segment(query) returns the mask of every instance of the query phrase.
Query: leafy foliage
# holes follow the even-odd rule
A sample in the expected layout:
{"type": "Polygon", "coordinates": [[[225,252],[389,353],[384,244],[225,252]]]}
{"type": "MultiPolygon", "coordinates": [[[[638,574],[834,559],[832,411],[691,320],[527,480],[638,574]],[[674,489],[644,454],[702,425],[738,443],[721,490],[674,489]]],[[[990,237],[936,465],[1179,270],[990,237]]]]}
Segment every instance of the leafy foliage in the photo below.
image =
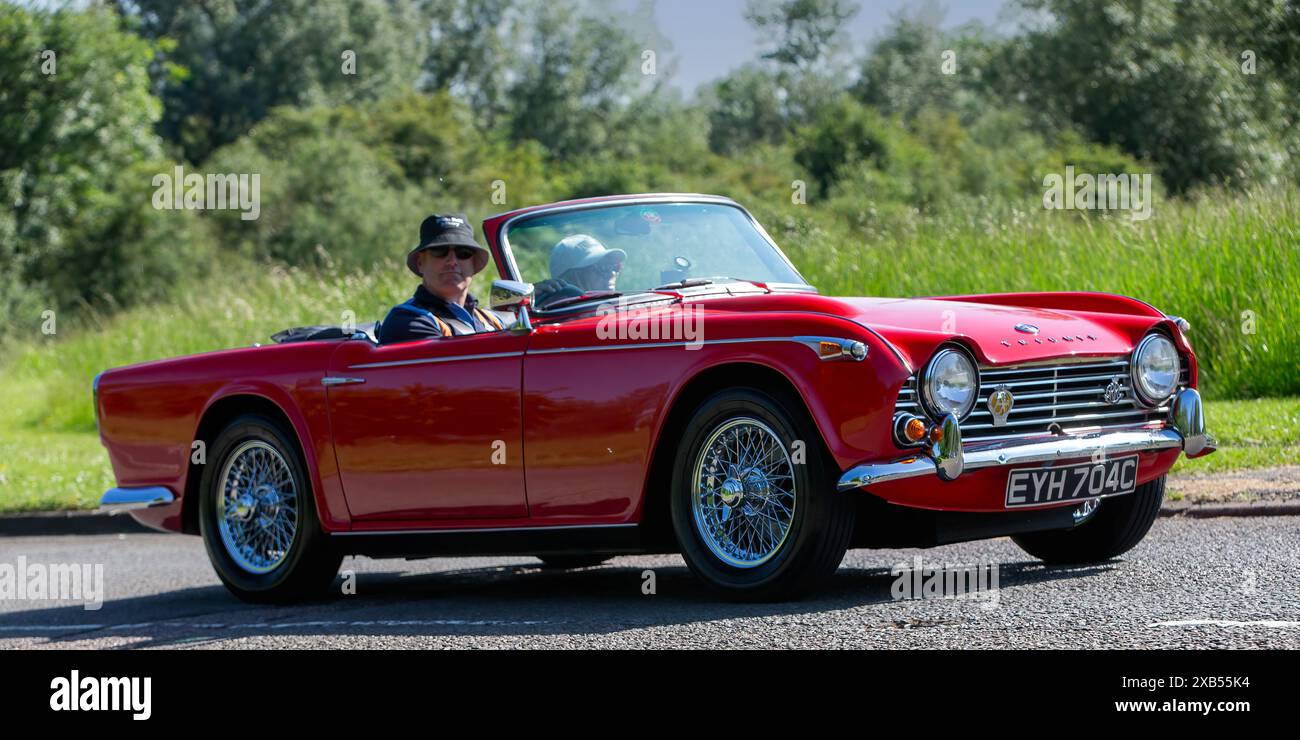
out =
{"type": "Polygon", "coordinates": [[[148,63],[155,51],[148,43],[119,29],[116,15],[96,6],[83,11],[30,11],[0,4],[0,118],[0,293],[0,311],[10,320],[0,325],[0,337],[11,330],[34,334],[42,322],[40,311],[71,309],[83,304],[118,305],[157,298],[186,271],[185,259],[172,248],[175,242],[195,234],[197,227],[187,215],[153,211],[147,189],[151,174],[169,167],[152,127],[161,112],[158,101],[149,93],[148,63]]]}
{"type": "Polygon", "coordinates": [[[1039,110],[1044,128],[1078,125],[1089,139],[1116,146],[1135,157],[1156,164],[1166,184],[1176,193],[1202,184],[1268,182],[1296,173],[1292,161],[1297,153],[1295,83],[1300,60],[1294,53],[1300,40],[1300,8],[1283,0],[1262,0],[1245,4],[1159,0],[1095,3],[1078,0],[1023,0],[1023,5],[1047,18],[1048,23],[1011,40],[1000,49],[991,84],[1000,97],[1022,97],[1032,110],[1039,110]],[[1256,57],[1258,68],[1252,75],[1243,64],[1246,50],[1256,57]]]}
{"type": "Polygon", "coordinates": [[[141,36],[157,41],[170,40],[153,69],[164,113],[158,130],[181,151],[186,160],[201,164],[211,152],[243,135],[276,107],[349,103],[380,98],[413,85],[421,63],[422,37],[412,32],[418,16],[406,4],[372,0],[210,0],[200,3],[178,3],[171,0],[119,0],[116,4],[130,27],[141,36]],[[344,73],[345,52],[355,53],[355,74],[344,73]]]}

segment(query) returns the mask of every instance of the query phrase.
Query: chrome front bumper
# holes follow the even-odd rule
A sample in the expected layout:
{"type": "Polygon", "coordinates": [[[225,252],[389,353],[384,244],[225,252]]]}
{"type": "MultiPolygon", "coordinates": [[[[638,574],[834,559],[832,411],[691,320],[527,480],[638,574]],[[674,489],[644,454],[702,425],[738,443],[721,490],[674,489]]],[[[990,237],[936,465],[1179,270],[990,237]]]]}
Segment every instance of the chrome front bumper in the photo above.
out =
{"type": "Polygon", "coordinates": [[[114,513],[165,505],[175,501],[175,497],[170,490],[164,487],[142,487],[138,488],[112,488],[101,497],[100,510],[114,513]]]}
{"type": "Polygon", "coordinates": [[[859,464],[844,472],[838,483],[838,490],[845,491],[873,484],[932,474],[943,480],[954,480],[967,470],[1092,457],[1099,454],[1111,456],[1130,452],[1181,449],[1191,458],[1212,453],[1217,447],[1217,441],[1206,432],[1202,401],[1196,389],[1186,389],[1176,394],[1168,428],[1159,429],[1140,429],[1072,435],[1048,435],[1005,442],[977,443],[964,447],[957,419],[949,414],[943,421],[943,439],[915,455],[890,462],[859,464]]]}

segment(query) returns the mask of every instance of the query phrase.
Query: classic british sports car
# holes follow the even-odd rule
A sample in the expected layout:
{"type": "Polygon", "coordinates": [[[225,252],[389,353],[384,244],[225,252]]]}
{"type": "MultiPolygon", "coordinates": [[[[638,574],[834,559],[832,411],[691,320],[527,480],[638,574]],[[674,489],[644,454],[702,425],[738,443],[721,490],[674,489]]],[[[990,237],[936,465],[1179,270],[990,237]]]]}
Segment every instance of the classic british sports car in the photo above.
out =
{"type": "Polygon", "coordinates": [[[1210,453],[1187,322],[1133,298],[1097,293],[1018,293],[909,299],[826,297],[806,282],[756,220],[737,203],[719,196],[661,194],[606,197],[527,208],[488,218],[482,228],[502,279],[492,284],[489,304],[510,322],[504,331],[381,345],[373,328],[288,333],[275,343],[110,369],[95,379],[98,426],[119,484],[102,501],[157,529],[201,535],[219,578],[243,600],[276,601],[305,597],[330,585],[345,554],[391,557],[479,554],[533,555],[551,567],[590,567],[619,554],[679,552],[700,580],[729,597],[769,600],[797,596],[836,570],[848,548],[919,547],[1008,535],[1029,554],[1049,562],[1102,562],[1128,551],[1144,537],[1160,509],[1167,472],[1181,453],[1193,458],[1210,453]],[[544,302],[533,286],[557,282],[547,269],[557,243],[581,236],[616,256],[617,275],[597,290],[569,289],[544,302]]]}

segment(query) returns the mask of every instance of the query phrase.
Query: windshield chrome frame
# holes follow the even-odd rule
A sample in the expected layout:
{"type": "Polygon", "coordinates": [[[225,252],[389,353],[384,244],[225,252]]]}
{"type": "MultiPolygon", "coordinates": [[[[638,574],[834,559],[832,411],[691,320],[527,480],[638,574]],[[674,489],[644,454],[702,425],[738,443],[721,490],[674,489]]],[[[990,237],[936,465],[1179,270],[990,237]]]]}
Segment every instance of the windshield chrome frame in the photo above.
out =
{"type": "MultiPolygon", "coordinates": [[[[759,235],[775,252],[783,262],[804,283],[772,283],[768,285],[796,290],[817,292],[817,288],[808,282],[759,222],[749,211],[732,199],[720,196],[697,194],[675,194],[671,195],[650,195],[591,202],[562,204],[527,211],[511,217],[501,226],[499,244],[509,275],[506,279],[522,281],[509,241],[509,231],[517,221],[564,212],[652,204],[703,204],[728,206],[739,210],[753,226],[759,235]]],[[[647,290],[630,291],[627,295],[651,292],[647,290]]]]}

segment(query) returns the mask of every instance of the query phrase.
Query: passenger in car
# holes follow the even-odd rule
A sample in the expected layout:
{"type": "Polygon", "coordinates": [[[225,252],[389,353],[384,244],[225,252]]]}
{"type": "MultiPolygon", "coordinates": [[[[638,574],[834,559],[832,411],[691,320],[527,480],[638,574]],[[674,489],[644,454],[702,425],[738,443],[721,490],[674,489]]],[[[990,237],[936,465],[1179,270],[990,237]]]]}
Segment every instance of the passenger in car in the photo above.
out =
{"type": "Polygon", "coordinates": [[[422,281],[412,298],[394,307],[381,323],[378,340],[382,344],[503,330],[504,324],[496,314],[480,307],[469,291],[473,276],[484,269],[489,259],[488,250],[476,242],[470,222],[464,214],[440,215],[428,216],[421,224],[419,242],[407,255],[407,265],[422,281]]]}
{"type": "Polygon", "coordinates": [[[560,299],[579,296],[588,291],[614,291],[617,279],[626,258],[626,252],[620,249],[609,249],[592,236],[584,234],[574,234],[561,239],[552,249],[549,262],[551,278],[535,285],[536,303],[541,308],[560,299]]]}

